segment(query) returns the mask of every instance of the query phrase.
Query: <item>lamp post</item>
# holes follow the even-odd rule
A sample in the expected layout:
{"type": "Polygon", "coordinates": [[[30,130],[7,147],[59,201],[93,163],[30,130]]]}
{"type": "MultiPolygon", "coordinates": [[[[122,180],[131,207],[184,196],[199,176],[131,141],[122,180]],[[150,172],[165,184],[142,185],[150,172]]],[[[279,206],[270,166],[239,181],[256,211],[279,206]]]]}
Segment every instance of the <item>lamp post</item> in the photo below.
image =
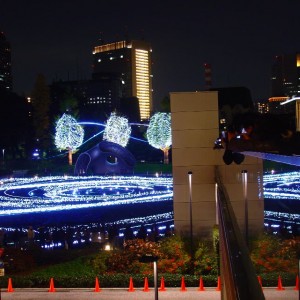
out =
{"type": "Polygon", "coordinates": [[[219,221],[218,206],[218,185],[219,184],[215,183],[215,196],[216,212],[216,225],[219,225],[219,221]]]}
{"type": "Polygon", "coordinates": [[[244,205],[245,205],[244,209],[244,213],[245,229],[244,227],[245,235],[245,240],[248,247],[248,208],[247,191],[247,170],[242,170],[242,175],[243,191],[244,205]]]}
{"type": "Polygon", "coordinates": [[[189,207],[190,225],[190,246],[191,264],[191,271],[193,272],[194,255],[193,248],[193,227],[192,210],[192,173],[193,175],[192,171],[190,171],[188,172],[189,190],[189,207]]]}
{"type": "Polygon", "coordinates": [[[154,281],[154,286],[155,300],[158,300],[158,277],[157,262],[159,258],[159,257],[152,254],[146,254],[141,257],[140,257],[139,261],[143,263],[147,263],[151,262],[153,263],[154,281]]]}

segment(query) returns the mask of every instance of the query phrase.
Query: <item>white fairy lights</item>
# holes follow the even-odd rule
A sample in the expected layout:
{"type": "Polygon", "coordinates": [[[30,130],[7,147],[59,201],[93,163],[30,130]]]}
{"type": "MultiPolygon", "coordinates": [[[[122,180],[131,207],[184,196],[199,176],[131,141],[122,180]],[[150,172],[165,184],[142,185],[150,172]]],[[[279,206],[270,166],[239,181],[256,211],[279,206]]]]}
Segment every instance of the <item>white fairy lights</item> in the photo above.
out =
{"type": "Polygon", "coordinates": [[[124,117],[118,116],[113,112],[107,122],[104,132],[103,136],[103,140],[106,140],[110,142],[116,143],[124,147],[126,146],[130,137],[131,131],[131,127],[128,122],[128,119],[124,117]]]}
{"type": "Polygon", "coordinates": [[[83,142],[84,135],[84,131],[83,129],[72,116],[67,114],[63,114],[63,115],[58,121],[56,125],[55,143],[56,147],[60,150],[70,149],[73,151],[79,147],[80,147],[83,142]]]}
{"type": "Polygon", "coordinates": [[[162,177],[156,178],[133,176],[135,177],[125,177],[121,176],[115,177],[106,176],[70,177],[66,177],[51,177],[16,179],[2,180],[0,187],[0,216],[39,212],[68,210],[86,208],[121,205],[140,203],[153,203],[163,201],[172,201],[173,193],[172,187],[173,183],[172,178],[168,177],[162,177]]]}
{"type": "Polygon", "coordinates": [[[150,119],[149,125],[146,133],[149,144],[155,148],[162,150],[164,154],[164,163],[168,163],[169,162],[168,157],[168,152],[170,147],[172,143],[171,126],[171,113],[156,112],[150,119]]]}

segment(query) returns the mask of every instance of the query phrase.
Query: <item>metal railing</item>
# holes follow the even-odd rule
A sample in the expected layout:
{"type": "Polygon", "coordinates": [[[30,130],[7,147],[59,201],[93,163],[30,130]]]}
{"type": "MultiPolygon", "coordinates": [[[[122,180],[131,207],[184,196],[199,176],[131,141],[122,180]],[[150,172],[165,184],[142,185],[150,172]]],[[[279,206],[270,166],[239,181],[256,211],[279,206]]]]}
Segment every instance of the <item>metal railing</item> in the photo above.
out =
{"type": "Polygon", "coordinates": [[[240,231],[229,197],[225,188],[221,181],[217,167],[216,169],[215,177],[217,185],[217,204],[219,224],[219,244],[221,263],[222,299],[231,300],[264,300],[265,298],[254,269],[246,243],[240,231]]]}

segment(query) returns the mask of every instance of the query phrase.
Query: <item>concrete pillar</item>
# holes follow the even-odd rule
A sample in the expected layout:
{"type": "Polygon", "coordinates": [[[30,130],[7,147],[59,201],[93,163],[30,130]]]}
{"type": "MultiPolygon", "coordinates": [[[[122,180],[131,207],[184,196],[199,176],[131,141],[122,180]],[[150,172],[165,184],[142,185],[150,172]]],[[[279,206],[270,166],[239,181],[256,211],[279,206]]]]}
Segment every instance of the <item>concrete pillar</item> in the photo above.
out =
{"type": "Polygon", "coordinates": [[[246,157],[243,163],[237,166],[234,162],[230,165],[225,165],[222,158],[224,149],[213,149],[215,140],[219,137],[219,118],[218,91],[206,91],[204,92],[186,92],[170,93],[172,126],[172,162],[174,186],[174,212],[175,230],[180,233],[190,235],[190,209],[192,209],[193,236],[211,236],[213,227],[216,223],[215,184],[215,166],[219,168],[223,184],[225,185],[242,231],[245,223],[245,203],[243,195],[242,170],[247,170],[248,177],[247,194],[249,235],[254,235],[263,230],[264,210],[262,183],[263,170],[261,158],[246,157]],[[190,206],[190,195],[188,181],[188,172],[192,172],[192,203],[190,206]]]}

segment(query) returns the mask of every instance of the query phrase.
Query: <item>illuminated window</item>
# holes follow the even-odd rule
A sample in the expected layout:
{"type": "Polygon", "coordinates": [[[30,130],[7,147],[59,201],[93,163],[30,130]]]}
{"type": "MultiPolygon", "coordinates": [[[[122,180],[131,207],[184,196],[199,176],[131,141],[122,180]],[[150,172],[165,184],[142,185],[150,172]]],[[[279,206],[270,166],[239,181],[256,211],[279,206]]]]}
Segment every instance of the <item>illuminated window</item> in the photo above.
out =
{"type": "Polygon", "coordinates": [[[137,96],[139,100],[140,113],[141,115],[141,120],[149,119],[150,115],[150,87],[149,76],[150,78],[149,69],[149,55],[148,51],[139,49],[135,49],[136,71],[136,80],[137,96]]]}

